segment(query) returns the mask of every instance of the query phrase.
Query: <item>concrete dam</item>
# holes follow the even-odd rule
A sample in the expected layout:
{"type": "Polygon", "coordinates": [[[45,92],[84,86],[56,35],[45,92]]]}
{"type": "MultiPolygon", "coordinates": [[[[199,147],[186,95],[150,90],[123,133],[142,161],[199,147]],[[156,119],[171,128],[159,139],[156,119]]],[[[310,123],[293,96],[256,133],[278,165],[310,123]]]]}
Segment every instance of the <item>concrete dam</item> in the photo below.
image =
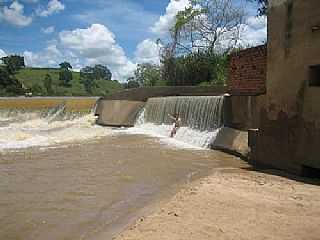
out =
{"type": "MultiPolygon", "coordinates": [[[[197,147],[224,150],[241,155],[246,157],[248,153],[248,135],[246,131],[237,130],[232,128],[233,115],[230,107],[231,101],[229,97],[224,95],[224,91],[219,91],[203,92],[199,95],[199,88],[194,88],[197,95],[192,97],[191,92],[185,93],[181,90],[180,95],[159,97],[159,89],[155,88],[155,97],[151,97],[153,89],[148,90],[148,97],[146,101],[141,101],[141,94],[135,94],[139,90],[134,90],[131,95],[125,92],[126,96],[119,94],[113,98],[101,99],[97,101],[96,115],[98,116],[97,123],[101,125],[117,127],[133,127],[127,131],[162,137],[169,137],[172,130],[174,121],[169,117],[177,114],[181,119],[181,126],[174,137],[175,140],[197,147]]],[[[145,91],[144,88],[139,91],[145,91]]]]}

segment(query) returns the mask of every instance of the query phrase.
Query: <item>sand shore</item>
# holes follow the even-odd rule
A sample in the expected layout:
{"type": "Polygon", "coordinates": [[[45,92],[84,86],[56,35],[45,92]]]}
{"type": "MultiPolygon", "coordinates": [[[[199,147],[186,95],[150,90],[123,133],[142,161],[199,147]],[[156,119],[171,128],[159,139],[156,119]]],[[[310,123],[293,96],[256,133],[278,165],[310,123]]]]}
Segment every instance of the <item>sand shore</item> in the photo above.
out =
{"type": "Polygon", "coordinates": [[[141,218],[114,239],[121,240],[186,240],[190,239],[205,240],[252,239],[256,240],[263,239],[275,239],[320,240],[320,185],[307,184],[302,181],[297,181],[282,177],[253,171],[234,169],[216,171],[209,176],[188,185],[168,201],[158,204],[151,215],[141,218]]]}

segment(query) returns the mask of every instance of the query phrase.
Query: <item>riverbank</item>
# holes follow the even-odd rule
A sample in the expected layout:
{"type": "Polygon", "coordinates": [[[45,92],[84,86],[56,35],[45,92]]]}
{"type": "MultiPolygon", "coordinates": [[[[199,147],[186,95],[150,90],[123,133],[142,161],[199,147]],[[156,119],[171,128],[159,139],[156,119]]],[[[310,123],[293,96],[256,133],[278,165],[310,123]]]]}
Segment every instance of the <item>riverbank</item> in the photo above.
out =
{"type": "Polygon", "coordinates": [[[223,240],[232,239],[285,239],[314,240],[319,239],[320,233],[319,225],[320,219],[320,185],[312,185],[282,177],[253,171],[234,169],[222,169],[214,171],[210,176],[187,185],[177,194],[167,202],[162,202],[154,208],[154,213],[146,217],[142,217],[134,224],[114,239],[119,240],[157,240],[198,239],[204,240],[219,239],[223,240]]]}

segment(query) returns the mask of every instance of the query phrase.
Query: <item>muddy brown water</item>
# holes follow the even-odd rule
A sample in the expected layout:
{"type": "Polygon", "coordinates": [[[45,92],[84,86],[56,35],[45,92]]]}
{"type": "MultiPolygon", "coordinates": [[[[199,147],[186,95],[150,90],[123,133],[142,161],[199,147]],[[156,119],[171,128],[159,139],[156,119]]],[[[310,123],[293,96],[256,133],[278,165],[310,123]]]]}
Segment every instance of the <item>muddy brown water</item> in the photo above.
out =
{"type": "Polygon", "coordinates": [[[38,240],[109,239],[136,217],[142,208],[160,198],[174,193],[184,183],[206,175],[214,169],[226,167],[241,167],[245,165],[241,160],[219,152],[206,150],[200,151],[170,148],[159,143],[157,139],[140,135],[118,135],[106,137],[97,141],[46,149],[36,148],[24,150],[20,152],[0,153],[0,239],[9,240],[38,240]]]}

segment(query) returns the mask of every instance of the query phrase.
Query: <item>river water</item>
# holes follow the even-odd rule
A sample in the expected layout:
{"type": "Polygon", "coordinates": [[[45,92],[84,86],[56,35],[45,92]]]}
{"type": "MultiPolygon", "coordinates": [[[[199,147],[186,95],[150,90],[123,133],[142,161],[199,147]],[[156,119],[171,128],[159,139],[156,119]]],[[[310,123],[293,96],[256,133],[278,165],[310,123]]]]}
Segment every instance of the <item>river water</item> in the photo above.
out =
{"type": "Polygon", "coordinates": [[[205,175],[215,169],[229,167],[240,167],[245,165],[239,160],[226,154],[197,147],[193,148],[178,141],[165,137],[147,135],[138,131],[123,129],[112,129],[94,125],[95,118],[92,113],[86,114],[62,114],[63,106],[46,112],[29,112],[25,113],[8,111],[2,112],[0,117],[0,239],[14,240],[101,239],[109,239],[143,212],[144,207],[164,197],[171,196],[182,184],[205,175]]]}

